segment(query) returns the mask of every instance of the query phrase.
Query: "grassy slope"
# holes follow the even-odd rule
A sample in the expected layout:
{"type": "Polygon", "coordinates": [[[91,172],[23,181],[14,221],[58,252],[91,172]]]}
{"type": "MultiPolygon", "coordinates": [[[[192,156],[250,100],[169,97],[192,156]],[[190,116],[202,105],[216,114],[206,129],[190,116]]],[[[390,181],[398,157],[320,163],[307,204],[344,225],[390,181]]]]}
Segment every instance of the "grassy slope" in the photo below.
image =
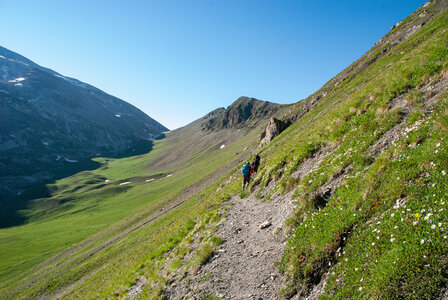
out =
{"type": "MultiPolygon", "coordinates": [[[[134,232],[125,238],[127,244],[136,242],[131,238],[141,239],[142,234],[150,244],[145,246],[143,252],[159,251],[159,256],[169,248],[170,243],[178,242],[176,237],[178,228],[185,226],[190,230],[191,222],[204,212],[210,201],[202,205],[192,198],[175,209],[151,222],[139,227],[145,217],[154,215],[163,208],[185,201],[201,189],[210,184],[235,162],[238,152],[254,142],[261,128],[250,129],[239,132],[226,131],[210,134],[205,134],[198,130],[198,123],[169,134],[166,139],[157,142],[153,151],[148,154],[124,159],[97,159],[104,165],[100,169],[81,173],[59,181],[48,187],[52,192],[52,198],[36,199],[24,213],[29,219],[29,223],[19,226],[0,230],[0,273],[2,294],[12,290],[23,296],[47,294],[84,276],[91,272],[97,272],[102,264],[118,260],[123,256],[129,259],[131,254],[122,254],[121,241],[102,247],[104,243],[135,226],[134,232]],[[25,292],[15,288],[34,280],[39,277],[39,284],[34,285],[25,292]],[[59,256],[30,271],[31,267],[51,257],[59,252],[59,256]],[[96,253],[94,259],[84,259],[92,253],[96,253]],[[127,181],[134,183],[126,185],[118,185],[127,181]],[[151,178],[155,178],[154,182],[144,182],[151,178]],[[185,153],[180,159],[175,155],[185,153]],[[223,142],[227,147],[219,149],[223,142]],[[185,136],[189,136],[188,140],[181,141],[185,136]],[[106,178],[111,182],[105,183],[106,178]]],[[[138,247],[128,246],[125,248],[136,252],[138,247]]]]}
{"type": "MultiPolygon", "coordinates": [[[[259,195],[266,200],[277,192],[293,191],[299,205],[288,223],[292,232],[281,266],[288,279],[286,294],[305,291],[323,278],[328,278],[324,297],[351,298],[355,297],[422,298],[434,297],[447,283],[446,201],[448,193],[446,183],[448,94],[438,95],[432,110],[425,88],[447,79],[447,15],[445,11],[415,34],[383,55],[379,55],[384,49],[377,46],[364,59],[378,56],[365,70],[350,70],[346,80],[326,86],[326,93],[312,109],[261,151],[264,162],[254,183],[259,195]],[[389,148],[379,154],[373,150],[381,139],[391,130],[402,126],[407,129],[389,148]],[[334,182],[342,175],[344,180],[332,190],[332,195],[325,207],[317,208],[315,195],[324,187],[334,182]],[[325,152],[326,156],[302,179],[294,174],[313,154],[325,152]],[[394,105],[400,98],[406,105],[394,105]]],[[[30,210],[31,224],[1,232],[1,239],[12,246],[25,249],[17,258],[30,252],[25,241],[17,239],[28,230],[30,239],[41,246],[41,251],[55,248],[44,257],[29,256],[31,266],[65,247],[63,242],[75,243],[95,232],[100,232],[37,269],[23,274],[29,266],[18,266],[19,271],[8,278],[7,272],[3,272],[3,295],[27,297],[63,291],[68,298],[122,297],[137,279],[143,276],[148,282],[141,297],[159,296],[170,272],[165,265],[169,263],[171,271],[187,265],[189,270],[204,261],[214,248],[213,229],[219,220],[218,209],[227,198],[239,191],[238,168],[213,173],[220,179],[168,212],[151,221],[144,218],[157,211],[174,196],[199,179],[210,177],[210,170],[227,162],[254,140],[256,129],[248,140],[240,140],[221,151],[216,150],[225,138],[220,137],[213,143],[199,138],[195,140],[204,152],[198,151],[188,158],[177,148],[180,135],[161,141],[149,155],[108,162],[108,168],[78,175],[57,183],[58,189],[52,198],[36,201],[36,207],[46,207],[46,216],[30,210]],[[172,177],[159,179],[157,185],[142,183],[112,189],[111,185],[87,191],[107,178],[121,181],[174,172],[172,177]],[[34,235],[39,230],[51,237],[49,228],[66,227],[67,223],[76,228],[71,236],[40,242],[34,235]],[[99,181],[69,193],[63,193],[91,179],[99,181]],[[75,197],[69,202],[62,202],[67,195],[75,197]],[[114,242],[101,245],[111,237],[114,242]],[[197,240],[192,234],[202,232],[197,240]],[[94,190],[102,197],[98,202],[94,190]],[[172,160],[183,162],[177,166],[172,160]],[[162,158],[167,152],[171,158],[162,158]]],[[[1,245],[3,258],[8,248],[1,245]]],[[[195,146],[191,140],[186,148],[195,146]]]]}
{"type": "Polygon", "coordinates": [[[268,181],[280,177],[270,195],[277,191],[286,192],[294,189],[299,205],[290,222],[292,233],[281,266],[289,279],[285,293],[305,292],[323,278],[328,277],[325,296],[346,299],[356,297],[407,297],[422,298],[433,297],[447,286],[448,264],[446,258],[448,244],[446,239],[447,217],[445,204],[448,200],[447,175],[446,163],[448,156],[446,136],[447,136],[448,96],[446,92],[439,95],[433,108],[428,104],[431,94],[422,92],[446,78],[448,69],[447,64],[448,12],[444,11],[410,38],[395,47],[363,71],[333,86],[315,108],[292,126],[261,153],[269,163],[263,167],[257,180],[261,186],[260,196],[268,181]],[[386,151],[378,155],[371,151],[379,140],[391,129],[401,124],[406,127],[404,135],[386,151]],[[300,168],[303,161],[323,150],[329,154],[303,178],[293,176],[294,171],[300,168]],[[328,186],[340,176],[349,173],[333,193],[326,207],[317,207],[316,196],[324,186],[328,186]],[[394,107],[394,103],[401,99],[406,103],[403,107],[394,107]]]}

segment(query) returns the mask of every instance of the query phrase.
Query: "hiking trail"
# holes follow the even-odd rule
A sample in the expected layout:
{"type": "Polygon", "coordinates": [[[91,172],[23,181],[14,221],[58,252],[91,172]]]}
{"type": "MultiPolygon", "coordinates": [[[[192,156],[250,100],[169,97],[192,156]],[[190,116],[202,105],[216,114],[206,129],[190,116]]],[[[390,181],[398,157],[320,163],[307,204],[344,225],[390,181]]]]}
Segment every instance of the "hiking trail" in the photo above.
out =
{"type": "Polygon", "coordinates": [[[202,299],[206,296],[214,296],[225,299],[281,299],[279,292],[281,288],[285,286],[285,280],[278,270],[278,264],[281,260],[285,248],[286,242],[283,236],[284,231],[283,224],[291,212],[294,204],[289,195],[281,195],[277,194],[269,201],[255,198],[255,192],[247,198],[242,199],[236,195],[230,199],[232,204],[226,210],[227,217],[217,228],[217,235],[224,240],[206,264],[202,266],[196,274],[165,288],[164,294],[169,299],[202,299]]]}

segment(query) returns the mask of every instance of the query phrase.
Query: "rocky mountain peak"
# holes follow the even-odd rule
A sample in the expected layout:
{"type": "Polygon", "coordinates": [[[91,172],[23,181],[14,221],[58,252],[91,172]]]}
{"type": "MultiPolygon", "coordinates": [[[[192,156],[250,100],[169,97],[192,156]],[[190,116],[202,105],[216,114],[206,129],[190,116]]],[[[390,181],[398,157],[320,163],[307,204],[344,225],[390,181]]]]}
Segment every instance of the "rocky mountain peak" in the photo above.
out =
{"type": "Polygon", "coordinates": [[[246,126],[253,126],[258,124],[262,120],[266,120],[278,111],[282,106],[278,104],[247,97],[240,97],[226,109],[221,108],[212,112],[205,121],[202,126],[202,130],[211,131],[223,129],[240,129],[246,126]]]}

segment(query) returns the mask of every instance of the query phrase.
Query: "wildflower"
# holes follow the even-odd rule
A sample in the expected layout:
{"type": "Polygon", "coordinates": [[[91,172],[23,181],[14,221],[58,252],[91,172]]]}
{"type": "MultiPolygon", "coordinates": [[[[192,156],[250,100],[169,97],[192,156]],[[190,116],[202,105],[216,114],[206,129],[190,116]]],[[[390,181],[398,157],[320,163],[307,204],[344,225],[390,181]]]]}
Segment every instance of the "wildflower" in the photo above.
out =
{"type": "Polygon", "coordinates": [[[446,239],[448,236],[446,235],[445,234],[443,238],[446,239]]]}
{"type": "Polygon", "coordinates": [[[391,217],[394,217],[395,214],[393,213],[392,212],[391,217]]]}
{"type": "Polygon", "coordinates": [[[362,291],[363,287],[361,285],[361,288],[360,286],[358,290],[361,291],[362,291]]]}
{"type": "Polygon", "coordinates": [[[423,244],[424,244],[425,240],[423,239],[421,239],[420,243],[423,244]]]}
{"type": "Polygon", "coordinates": [[[380,238],[378,235],[377,237],[378,241],[380,238]]]}
{"type": "Polygon", "coordinates": [[[436,227],[436,225],[434,224],[430,227],[433,229],[437,228],[436,227]]]}
{"type": "Polygon", "coordinates": [[[444,170],[442,170],[442,175],[446,175],[446,171],[444,170]]]}
{"type": "Polygon", "coordinates": [[[375,244],[375,242],[372,242],[371,245],[374,246],[375,244]]]}
{"type": "Polygon", "coordinates": [[[398,229],[398,226],[395,226],[394,229],[398,229]]]}
{"type": "Polygon", "coordinates": [[[441,227],[442,225],[442,223],[440,221],[438,224],[438,227],[441,227]]]}
{"type": "Polygon", "coordinates": [[[395,240],[395,238],[391,238],[390,241],[390,242],[394,242],[395,240]]]}
{"type": "Polygon", "coordinates": [[[422,215],[420,213],[416,213],[415,216],[417,218],[418,218],[422,215]]]}
{"type": "Polygon", "coordinates": [[[437,146],[435,147],[440,147],[440,143],[439,143],[435,145],[437,146]]]}
{"type": "Polygon", "coordinates": [[[414,226],[418,224],[418,221],[414,221],[413,224],[414,226]]]}

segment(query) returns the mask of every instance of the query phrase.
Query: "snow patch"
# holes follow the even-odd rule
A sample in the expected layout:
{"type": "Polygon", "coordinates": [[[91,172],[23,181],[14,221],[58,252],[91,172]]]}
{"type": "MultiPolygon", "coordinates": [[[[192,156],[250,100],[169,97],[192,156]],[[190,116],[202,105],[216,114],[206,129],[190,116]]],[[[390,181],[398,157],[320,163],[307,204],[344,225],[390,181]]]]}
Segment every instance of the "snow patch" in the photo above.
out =
{"type": "Polygon", "coordinates": [[[46,146],[49,146],[50,144],[48,142],[42,141],[42,144],[46,146]]]}
{"type": "Polygon", "coordinates": [[[170,177],[174,174],[170,174],[165,177],[170,177]]]}
{"type": "Polygon", "coordinates": [[[18,83],[14,84],[14,86],[23,86],[23,84],[21,83],[18,83]]]}
{"type": "Polygon", "coordinates": [[[70,159],[64,157],[64,160],[71,163],[75,163],[79,161],[78,160],[74,160],[70,159]]]}
{"type": "Polygon", "coordinates": [[[56,161],[60,160],[61,158],[61,156],[59,155],[57,155],[56,161]]]}
{"type": "Polygon", "coordinates": [[[220,150],[221,149],[225,148],[225,144],[223,144],[220,146],[220,150]]]}
{"type": "Polygon", "coordinates": [[[112,181],[108,179],[107,179],[103,182],[108,183],[112,181]]]}
{"type": "Polygon", "coordinates": [[[121,116],[121,114],[115,114],[116,117],[120,118],[121,116]]]}
{"type": "Polygon", "coordinates": [[[123,182],[119,184],[120,186],[123,185],[131,184],[133,182],[123,182]]]}
{"type": "Polygon", "coordinates": [[[151,182],[155,180],[154,178],[150,179],[145,180],[145,182],[151,182]]]}
{"type": "Polygon", "coordinates": [[[8,60],[12,62],[15,62],[28,66],[30,65],[21,61],[13,60],[15,59],[7,58],[5,57],[0,55],[0,58],[8,60]]]}
{"type": "Polygon", "coordinates": [[[10,80],[7,82],[14,83],[20,82],[25,80],[25,78],[21,77],[17,78],[12,80],[10,80]]]}
{"type": "Polygon", "coordinates": [[[1,92],[5,93],[9,95],[10,93],[4,90],[0,90],[0,92],[1,92]]]}

